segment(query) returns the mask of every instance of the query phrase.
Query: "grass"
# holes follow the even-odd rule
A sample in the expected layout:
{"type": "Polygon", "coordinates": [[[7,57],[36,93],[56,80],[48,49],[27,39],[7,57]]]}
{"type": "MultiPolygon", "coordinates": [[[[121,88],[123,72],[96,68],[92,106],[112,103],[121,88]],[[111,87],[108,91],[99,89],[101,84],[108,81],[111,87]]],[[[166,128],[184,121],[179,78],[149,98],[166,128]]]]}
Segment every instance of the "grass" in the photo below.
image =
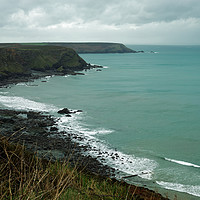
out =
{"type": "Polygon", "coordinates": [[[70,186],[75,175],[75,170],[69,170],[67,163],[63,162],[63,163],[56,162],[52,163],[49,161],[40,159],[34,154],[27,152],[23,146],[19,144],[10,144],[7,138],[1,137],[0,144],[0,155],[1,159],[0,164],[0,172],[1,180],[0,199],[58,199],[63,190],[70,186]]]}
{"type": "Polygon", "coordinates": [[[70,163],[68,161],[58,162],[60,161],[52,162],[39,158],[36,153],[31,153],[27,151],[23,145],[10,143],[10,138],[0,136],[0,200],[18,200],[16,199],[24,200],[31,199],[29,200],[44,199],[55,200],[59,199],[64,200],[69,199],[71,200],[76,199],[80,200],[111,199],[137,199],[134,195],[135,191],[131,191],[129,187],[119,182],[110,179],[89,174],[82,170],[76,168],[78,167],[70,167],[70,163]]]}

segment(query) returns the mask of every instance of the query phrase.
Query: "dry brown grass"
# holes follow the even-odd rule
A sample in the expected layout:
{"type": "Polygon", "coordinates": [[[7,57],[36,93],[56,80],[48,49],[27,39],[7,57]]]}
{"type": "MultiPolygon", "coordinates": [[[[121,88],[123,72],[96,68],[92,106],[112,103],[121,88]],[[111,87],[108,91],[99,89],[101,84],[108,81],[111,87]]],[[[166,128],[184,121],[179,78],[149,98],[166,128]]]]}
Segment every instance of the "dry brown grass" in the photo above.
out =
{"type": "Polygon", "coordinates": [[[23,145],[17,144],[11,144],[7,138],[1,136],[0,141],[0,181],[1,179],[0,188],[0,199],[50,199],[58,199],[64,190],[68,188],[72,184],[75,177],[77,173],[75,168],[71,169],[66,161],[53,163],[49,161],[42,159],[38,158],[35,154],[30,153],[26,151],[23,145]]]}

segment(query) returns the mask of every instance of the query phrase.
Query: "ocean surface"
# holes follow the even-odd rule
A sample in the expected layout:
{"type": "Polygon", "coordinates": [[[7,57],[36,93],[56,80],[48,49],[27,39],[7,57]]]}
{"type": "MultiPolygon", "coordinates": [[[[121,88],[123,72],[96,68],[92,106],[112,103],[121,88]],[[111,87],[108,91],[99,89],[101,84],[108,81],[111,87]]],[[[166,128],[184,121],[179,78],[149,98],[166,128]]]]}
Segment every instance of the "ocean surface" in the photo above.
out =
{"type": "MultiPolygon", "coordinates": [[[[106,163],[119,170],[118,178],[125,176],[137,174],[141,177],[145,184],[152,184],[152,188],[161,187],[194,195],[198,199],[200,196],[200,46],[147,46],[129,45],[129,47],[135,50],[144,50],[146,53],[130,54],[81,54],[80,56],[90,63],[105,66],[100,72],[95,69],[86,71],[84,76],[58,76],[48,77],[29,83],[21,83],[9,88],[0,88],[0,106],[3,108],[9,108],[42,111],[46,111],[59,118],[58,125],[61,130],[66,130],[74,134],[78,134],[83,138],[79,142],[83,145],[90,145],[92,149],[88,154],[98,158],[101,162],[106,163]],[[58,115],[56,111],[65,107],[72,109],[80,109],[84,112],[75,114],[71,118],[58,115]]],[[[128,178],[131,183],[139,184],[138,177],[128,178]]]]}

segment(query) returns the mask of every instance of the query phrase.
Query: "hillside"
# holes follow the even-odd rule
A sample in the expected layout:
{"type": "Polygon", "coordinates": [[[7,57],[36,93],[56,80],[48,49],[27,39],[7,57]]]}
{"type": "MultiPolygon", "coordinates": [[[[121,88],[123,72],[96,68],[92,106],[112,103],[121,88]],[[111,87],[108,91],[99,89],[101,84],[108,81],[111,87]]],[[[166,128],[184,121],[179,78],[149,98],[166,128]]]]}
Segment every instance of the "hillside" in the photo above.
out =
{"type": "Polygon", "coordinates": [[[31,45],[25,45],[13,44],[9,47],[0,47],[0,80],[6,79],[11,77],[22,76],[32,76],[32,70],[37,71],[43,72],[48,70],[54,73],[68,73],[84,69],[88,67],[88,64],[72,49],[64,47],[53,46],[31,45]]]}

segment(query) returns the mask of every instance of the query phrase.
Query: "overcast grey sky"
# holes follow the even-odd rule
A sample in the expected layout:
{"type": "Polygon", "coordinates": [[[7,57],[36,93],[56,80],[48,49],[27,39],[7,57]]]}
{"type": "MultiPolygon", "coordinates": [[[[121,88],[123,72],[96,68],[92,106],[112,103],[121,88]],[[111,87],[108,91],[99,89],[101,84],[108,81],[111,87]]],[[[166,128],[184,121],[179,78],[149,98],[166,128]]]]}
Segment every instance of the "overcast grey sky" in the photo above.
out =
{"type": "Polygon", "coordinates": [[[121,42],[127,44],[200,44],[200,0],[101,0],[97,1],[93,0],[0,0],[0,42],[29,42],[52,41],[94,41],[121,42]]]}

